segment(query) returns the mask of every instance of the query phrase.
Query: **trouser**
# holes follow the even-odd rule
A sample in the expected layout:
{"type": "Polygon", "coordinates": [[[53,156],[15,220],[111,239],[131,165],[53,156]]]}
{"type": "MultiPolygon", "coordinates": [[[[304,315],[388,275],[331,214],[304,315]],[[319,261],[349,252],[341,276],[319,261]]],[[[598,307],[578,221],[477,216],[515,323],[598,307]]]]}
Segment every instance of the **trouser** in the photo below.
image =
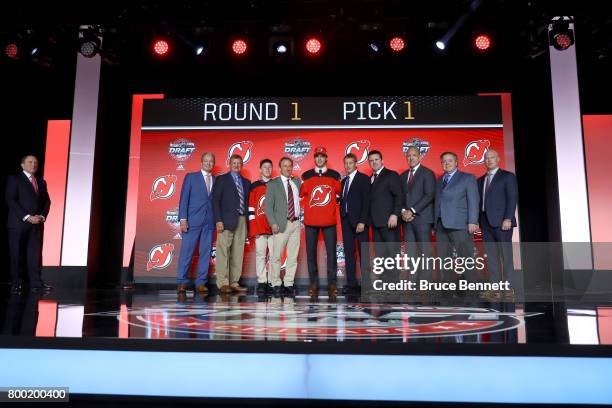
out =
{"type": "Polygon", "coordinates": [[[299,220],[288,221],[284,232],[280,232],[274,235],[272,252],[271,267],[271,284],[275,287],[280,286],[283,282],[280,277],[281,263],[281,258],[285,249],[287,253],[286,256],[284,282],[285,287],[294,286],[295,275],[297,268],[297,260],[300,244],[300,236],[301,230],[299,220]]]}
{"type": "MultiPolygon", "coordinates": [[[[431,240],[432,224],[428,223],[419,223],[409,222],[403,224],[404,238],[406,242],[406,253],[409,257],[414,258],[423,257],[428,258],[433,255],[431,240]]],[[[427,280],[431,280],[431,269],[426,266],[412,274],[413,280],[423,279],[427,280]]]]}
{"type": "Polygon", "coordinates": [[[267,283],[271,282],[271,277],[269,272],[271,272],[271,266],[267,273],[266,268],[266,258],[271,259],[272,257],[273,246],[274,236],[270,234],[263,234],[255,237],[256,251],[256,274],[258,283],[267,283]]]}
{"type": "Polygon", "coordinates": [[[20,272],[23,266],[25,259],[25,265],[28,273],[29,283],[30,287],[38,287],[42,286],[41,273],[42,243],[42,236],[41,225],[24,222],[17,227],[12,227],[8,228],[9,255],[10,259],[10,275],[12,284],[19,284],[23,281],[20,276],[20,272]]]}
{"type": "Polygon", "coordinates": [[[474,256],[473,249],[473,240],[472,236],[467,230],[461,229],[449,229],[444,227],[441,220],[439,218],[436,225],[436,241],[437,257],[442,259],[442,281],[454,281],[459,278],[474,282],[478,279],[475,270],[466,270],[459,273],[458,269],[453,267],[449,267],[450,262],[444,262],[445,259],[453,257],[453,249],[455,249],[458,257],[466,258],[474,256]]]}
{"type": "Polygon", "coordinates": [[[337,281],[337,263],[336,250],[337,238],[336,225],[322,227],[316,226],[305,226],[305,233],[308,271],[311,284],[318,284],[318,265],[317,252],[319,231],[322,232],[325,244],[327,260],[327,281],[328,285],[337,281]]]}
{"type": "Polygon", "coordinates": [[[373,231],[372,236],[374,244],[374,250],[376,257],[388,257],[395,258],[396,255],[400,253],[400,236],[398,227],[391,229],[385,226],[383,227],[376,227],[372,226],[373,231]]]}
{"type": "Polygon", "coordinates": [[[356,276],[356,267],[355,242],[357,242],[357,250],[358,250],[361,268],[361,274],[364,274],[369,263],[367,259],[368,252],[367,248],[363,248],[368,241],[368,232],[367,225],[363,232],[359,233],[356,232],[356,227],[352,226],[348,218],[341,219],[342,233],[345,257],[345,265],[347,280],[347,286],[355,287],[359,285],[356,276]],[[366,253],[362,252],[362,249],[366,249],[366,253]]]}
{"type": "Polygon", "coordinates": [[[179,255],[177,274],[177,284],[189,284],[189,273],[195,249],[199,241],[199,256],[197,270],[197,276],[195,282],[196,287],[201,284],[206,284],[208,280],[208,276],[212,249],[212,243],[214,232],[213,228],[209,224],[204,224],[206,225],[195,227],[190,226],[187,232],[182,233],[181,249],[179,255]]]}
{"type": "Polygon", "coordinates": [[[242,270],[244,250],[246,234],[246,216],[239,216],[237,225],[234,231],[225,230],[217,235],[216,250],[216,272],[217,286],[220,288],[227,285],[234,286],[238,285],[239,280],[241,276],[242,270]]]}
{"type": "Polygon", "coordinates": [[[480,219],[480,225],[483,235],[484,246],[487,257],[487,264],[490,275],[491,282],[498,282],[501,280],[509,280],[512,288],[512,281],[514,268],[513,261],[512,240],[513,228],[506,231],[502,230],[501,227],[494,227],[490,225],[485,213],[482,213],[480,219]]]}

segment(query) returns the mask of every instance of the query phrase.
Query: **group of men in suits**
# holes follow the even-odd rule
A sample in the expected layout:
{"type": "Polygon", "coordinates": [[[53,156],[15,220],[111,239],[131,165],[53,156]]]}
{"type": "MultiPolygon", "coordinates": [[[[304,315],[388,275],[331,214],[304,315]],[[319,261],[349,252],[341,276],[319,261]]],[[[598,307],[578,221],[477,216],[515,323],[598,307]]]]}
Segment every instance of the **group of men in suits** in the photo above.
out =
{"type": "MultiPolygon", "coordinates": [[[[409,168],[400,175],[385,167],[382,153],[377,150],[370,151],[368,157],[372,173],[370,177],[357,170],[357,156],[348,153],[343,160],[346,177],[342,178],[338,172],[327,167],[327,150],[323,147],[316,147],[314,157],[314,167],[304,173],[301,179],[293,175],[294,162],[290,157],[283,157],[279,163],[280,176],[271,179],[272,163],[268,158],[260,162],[261,179],[252,184],[241,175],[242,159],[238,154],[230,157],[230,172],[217,177],[210,173],[214,165],[214,154],[202,154],[202,170],[186,176],[181,192],[179,216],[184,239],[179,258],[178,291],[185,291],[189,280],[187,275],[195,247],[199,241],[200,261],[195,285],[199,292],[207,292],[208,266],[210,260],[213,232],[217,230],[216,261],[217,285],[221,293],[244,293],[247,289],[240,284],[245,241],[248,236],[254,237],[256,242],[257,294],[296,294],[294,283],[300,244],[300,202],[304,210],[303,224],[305,229],[307,262],[310,279],[309,294],[316,297],[319,290],[319,259],[317,255],[320,233],[325,244],[328,293],[332,297],[337,295],[336,212],[340,212],[347,280],[342,292],[348,294],[360,292],[356,271],[358,253],[362,271],[366,270],[369,261],[366,253],[362,253],[363,244],[369,242],[370,228],[376,255],[393,257],[399,253],[401,227],[409,257],[432,256],[432,231],[437,241],[436,255],[442,258],[453,255],[454,250],[460,256],[473,256],[473,235],[480,227],[489,257],[489,268],[493,282],[501,279],[504,273],[509,280],[512,269],[512,254],[507,245],[512,239],[518,191],[515,175],[499,168],[499,154],[491,149],[485,155],[486,174],[477,180],[473,175],[458,170],[457,154],[445,151],[440,157],[443,173],[437,180],[433,171],[422,164],[422,155],[418,147],[410,147],[405,155],[409,168]],[[286,272],[281,280],[282,263],[286,272]]],[[[419,278],[431,279],[431,271],[424,268],[419,271],[419,278]]],[[[467,280],[477,280],[476,276],[465,274],[467,280]]],[[[453,274],[444,274],[443,279],[452,279],[453,274]]]]}

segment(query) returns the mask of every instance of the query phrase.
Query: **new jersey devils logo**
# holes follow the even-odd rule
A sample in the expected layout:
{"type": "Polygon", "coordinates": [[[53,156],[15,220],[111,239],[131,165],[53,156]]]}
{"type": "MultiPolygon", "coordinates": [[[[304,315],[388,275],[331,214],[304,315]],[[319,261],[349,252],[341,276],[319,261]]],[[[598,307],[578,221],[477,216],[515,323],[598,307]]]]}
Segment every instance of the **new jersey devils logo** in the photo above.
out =
{"type": "Polygon", "coordinates": [[[170,243],[165,243],[163,244],[157,245],[151,248],[149,252],[149,259],[147,263],[147,271],[151,271],[153,269],[163,269],[167,267],[172,261],[173,257],[174,245],[170,243]]]}
{"type": "Polygon", "coordinates": [[[243,141],[232,144],[228,150],[228,154],[227,158],[228,158],[227,164],[229,165],[229,159],[233,154],[237,154],[241,156],[243,160],[243,164],[246,164],[250,160],[251,156],[251,149],[254,144],[250,141],[243,141]]]}
{"type": "Polygon", "coordinates": [[[355,141],[348,144],[345,150],[345,154],[354,153],[357,157],[357,165],[367,161],[370,146],[370,142],[367,140],[362,140],[360,141],[355,141]]]}
{"type": "Polygon", "coordinates": [[[265,195],[262,195],[258,201],[256,213],[257,213],[257,216],[260,216],[264,214],[265,208],[265,199],[266,199],[265,195]]]}
{"type": "Polygon", "coordinates": [[[463,162],[463,166],[480,164],[484,163],[484,157],[490,145],[490,141],[485,139],[480,140],[472,141],[467,144],[465,151],[465,157],[463,162]]]}
{"type": "Polygon", "coordinates": [[[332,198],[333,191],[331,186],[327,185],[319,185],[314,188],[312,192],[311,197],[309,204],[310,207],[319,206],[324,206],[331,202],[332,198]]]}
{"type": "Polygon", "coordinates": [[[165,175],[159,177],[154,180],[152,186],[152,190],[150,194],[150,201],[157,199],[167,199],[171,197],[174,193],[176,188],[177,175],[165,175]]]}

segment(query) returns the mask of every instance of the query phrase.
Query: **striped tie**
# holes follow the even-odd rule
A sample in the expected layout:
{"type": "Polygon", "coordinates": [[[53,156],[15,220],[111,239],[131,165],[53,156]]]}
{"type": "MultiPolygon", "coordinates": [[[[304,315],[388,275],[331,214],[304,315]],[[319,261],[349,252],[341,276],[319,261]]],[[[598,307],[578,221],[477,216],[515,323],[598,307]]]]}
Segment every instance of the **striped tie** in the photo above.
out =
{"type": "Polygon", "coordinates": [[[244,194],[241,180],[240,176],[238,176],[234,179],[238,192],[240,204],[240,209],[239,207],[238,211],[240,215],[244,215],[244,203],[245,205],[244,198],[244,194]]]}
{"type": "Polygon", "coordinates": [[[294,197],[292,187],[291,187],[289,178],[288,180],[287,178],[287,184],[288,206],[288,216],[287,216],[290,221],[292,221],[296,219],[294,197]]]}

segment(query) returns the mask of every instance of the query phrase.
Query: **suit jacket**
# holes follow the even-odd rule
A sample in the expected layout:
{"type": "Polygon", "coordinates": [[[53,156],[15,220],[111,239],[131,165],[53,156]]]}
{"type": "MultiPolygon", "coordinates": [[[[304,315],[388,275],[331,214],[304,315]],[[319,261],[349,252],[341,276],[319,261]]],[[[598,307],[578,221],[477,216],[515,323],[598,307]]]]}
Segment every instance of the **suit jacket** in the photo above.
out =
{"type": "Polygon", "coordinates": [[[435,220],[441,218],[444,227],[450,229],[456,229],[467,230],[467,224],[478,224],[479,208],[478,210],[479,195],[476,178],[471,174],[457,170],[446,187],[442,190],[443,175],[438,179],[436,188],[435,209],[435,220]]]}
{"type": "MultiPolygon", "coordinates": [[[[500,227],[504,219],[510,219],[514,228],[517,225],[515,215],[518,198],[518,188],[515,174],[499,168],[493,177],[488,190],[485,195],[485,209],[487,220],[492,227],[500,227]]],[[[478,179],[478,190],[480,194],[479,209],[482,209],[482,195],[486,174],[478,179]]]]}
{"type": "Polygon", "coordinates": [[[190,173],[186,173],[181,190],[179,206],[179,219],[187,219],[189,226],[197,227],[205,225],[210,229],[214,229],[214,221],[212,199],[212,195],[216,182],[216,177],[212,176],[212,187],[210,197],[208,193],[204,177],[201,171],[190,173]]]}
{"type": "MultiPolygon", "coordinates": [[[[213,198],[213,205],[215,222],[223,222],[224,228],[231,231],[235,230],[238,223],[240,202],[239,193],[230,171],[217,177],[215,185],[212,192],[213,198]]],[[[242,183],[244,202],[244,212],[243,214],[246,218],[248,210],[248,199],[250,191],[250,181],[240,175],[242,183]]]]}
{"type": "Polygon", "coordinates": [[[400,180],[403,196],[402,207],[407,210],[413,208],[417,215],[412,222],[414,224],[433,224],[434,220],[434,203],[436,187],[436,180],[433,171],[421,164],[416,171],[410,184],[407,184],[409,169],[404,172],[400,175],[400,180]]]}
{"type": "Polygon", "coordinates": [[[371,184],[370,197],[370,215],[371,225],[378,228],[387,226],[389,217],[392,213],[401,218],[402,198],[402,194],[398,172],[384,168],[376,178],[374,183],[371,184]]]}
{"type": "Polygon", "coordinates": [[[344,216],[349,218],[348,219],[352,227],[356,227],[360,222],[368,226],[369,220],[370,189],[371,187],[370,178],[361,172],[357,171],[354,176],[352,183],[350,184],[348,193],[346,197],[344,197],[344,190],[348,177],[344,178],[341,183],[341,189],[342,193],[340,202],[341,214],[344,214],[344,209],[348,207],[348,213],[344,216]]]}
{"type": "Polygon", "coordinates": [[[5,199],[8,207],[8,217],[7,224],[8,228],[16,228],[24,224],[23,218],[27,215],[42,215],[47,218],[50,207],[50,199],[48,194],[46,182],[40,176],[35,176],[37,181],[38,190],[38,194],[35,192],[34,187],[26,175],[22,171],[19,175],[8,175],[5,195],[5,199]]]}
{"type": "MultiPolygon", "coordinates": [[[[271,226],[276,223],[279,227],[280,232],[284,232],[286,228],[287,224],[288,205],[287,200],[288,200],[281,177],[279,176],[266,183],[266,198],[265,213],[271,226]]],[[[302,181],[297,177],[293,176],[291,179],[295,184],[299,192],[302,181]]],[[[296,211],[299,215],[299,208],[296,208],[296,211]]]]}

